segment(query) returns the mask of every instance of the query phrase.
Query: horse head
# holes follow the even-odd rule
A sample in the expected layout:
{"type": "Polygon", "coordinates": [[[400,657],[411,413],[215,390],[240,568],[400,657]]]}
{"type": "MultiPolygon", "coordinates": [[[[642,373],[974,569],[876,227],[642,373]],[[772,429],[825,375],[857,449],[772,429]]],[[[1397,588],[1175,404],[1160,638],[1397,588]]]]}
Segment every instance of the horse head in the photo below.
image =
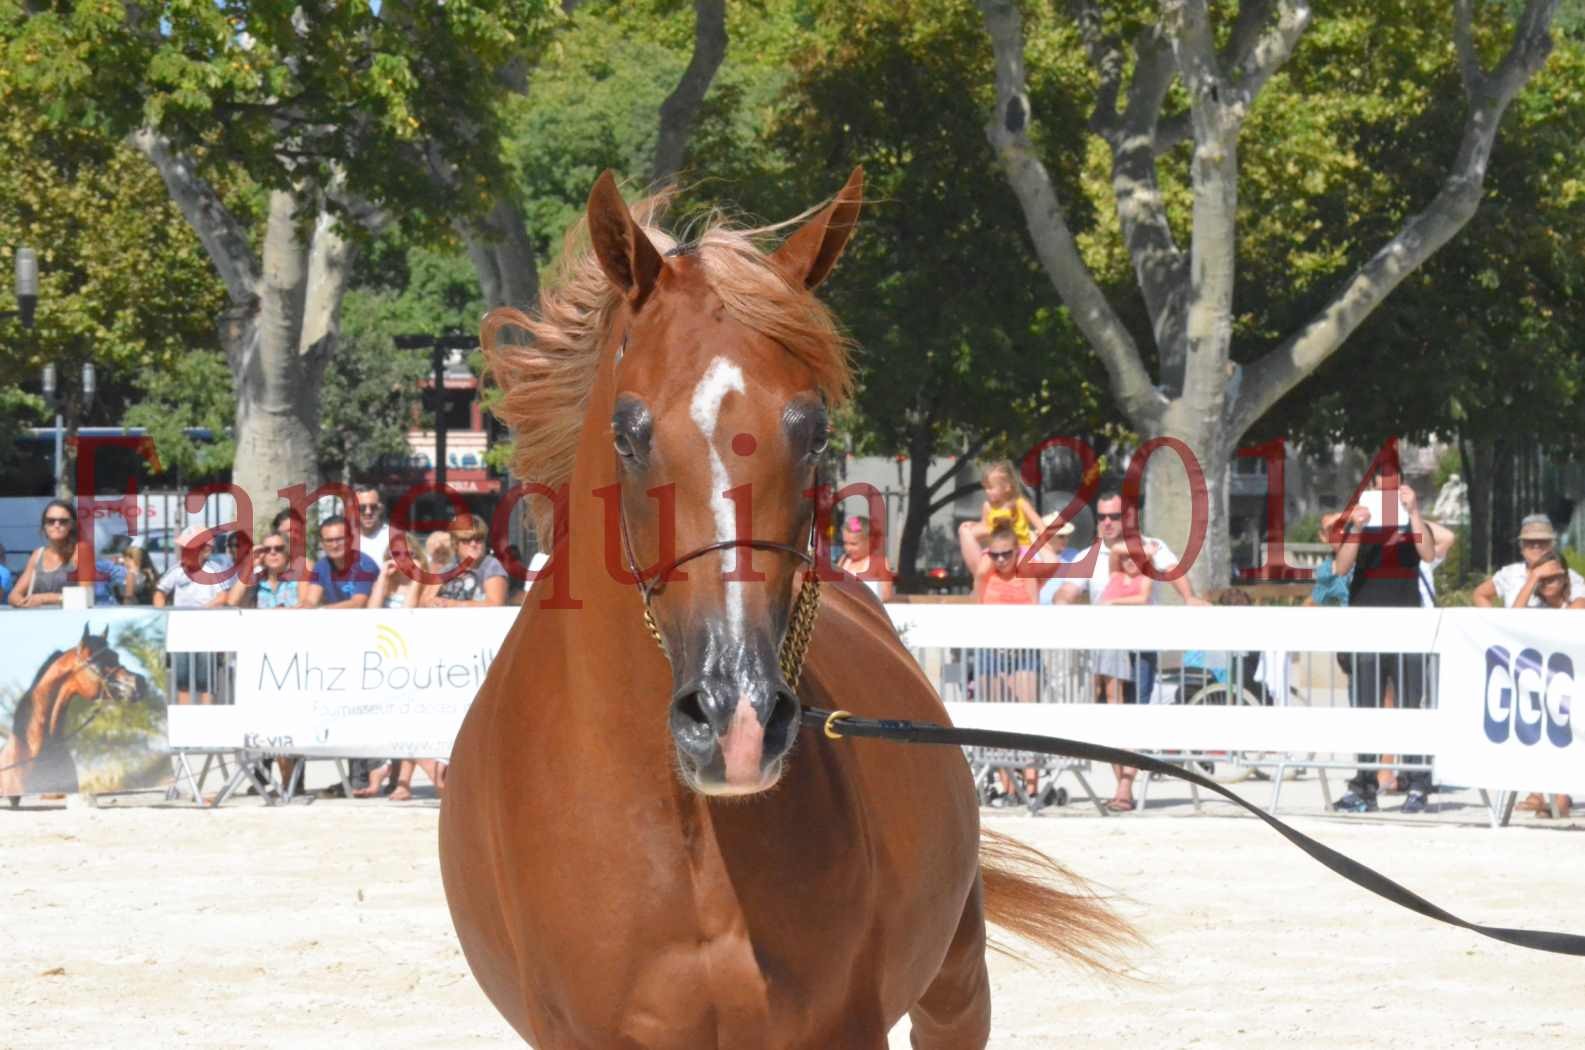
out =
{"type": "Polygon", "coordinates": [[[99,635],[92,634],[85,623],[82,635],[77,644],[63,652],[57,659],[59,673],[52,694],[52,705],[49,716],[49,734],[54,737],[60,731],[63,718],[71,700],[78,697],[91,701],[107,700],[119,703],[142,702],[148,695],[147,679],[121,666],[119,652],[108,642],[109,625],[99,635]]]}
{"type": "Polygon", "coordinates": [[[596,182],[587,206],[588,231],[601,271],[619,297],[606,338],[616,393],[606,409],[620,495],[622,544],[641,589],[647,619],[670,662],[673,677],[669,721],[682,778],[693,789],[710,794],[751,794],[775,785],[797,731],[800,709],[779,662],[804,568],[810,565],[817,460],[827,445],[829,405],[846,395],[849,378],[845,348],[830,313],[811,293],[833,269],[856,222],[862,193],[862,170],[856,170],[836,198],[767,256],[743,232],[711,227],[690,245],[672,247],[635,221],[608,171],[596,182]]]}

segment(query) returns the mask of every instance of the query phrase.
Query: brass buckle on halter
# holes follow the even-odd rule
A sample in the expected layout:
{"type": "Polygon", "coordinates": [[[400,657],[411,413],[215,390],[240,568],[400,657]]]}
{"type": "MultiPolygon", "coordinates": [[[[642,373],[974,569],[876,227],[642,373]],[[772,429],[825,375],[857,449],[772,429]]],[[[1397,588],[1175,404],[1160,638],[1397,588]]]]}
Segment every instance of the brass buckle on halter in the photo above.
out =
{"type": "Polygon", "coordinates": [[[834,710],[826,719],[824,725],[824,733],[829,739],[836,740],[842,739],[842,735],[835,728],[841,722],[853,717],[851,712],[844,710],[834,710]]]}

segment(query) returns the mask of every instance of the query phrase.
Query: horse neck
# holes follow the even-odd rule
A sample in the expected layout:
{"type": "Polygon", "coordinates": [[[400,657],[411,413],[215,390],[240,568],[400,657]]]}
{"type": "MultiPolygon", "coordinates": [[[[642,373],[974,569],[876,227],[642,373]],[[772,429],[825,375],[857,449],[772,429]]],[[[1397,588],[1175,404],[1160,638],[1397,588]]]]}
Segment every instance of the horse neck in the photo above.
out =
{"type": "Polygon", "coordinates": [[[50,738],[61,704],[70,702],[70,697],[62,697],[61,682],[68,677],[68,670],[61,666],[73,654],[69,653],[58,661],[18,703],[13,721],[13,738],[21,742],[30,754],[38,754],[50,738]]]}

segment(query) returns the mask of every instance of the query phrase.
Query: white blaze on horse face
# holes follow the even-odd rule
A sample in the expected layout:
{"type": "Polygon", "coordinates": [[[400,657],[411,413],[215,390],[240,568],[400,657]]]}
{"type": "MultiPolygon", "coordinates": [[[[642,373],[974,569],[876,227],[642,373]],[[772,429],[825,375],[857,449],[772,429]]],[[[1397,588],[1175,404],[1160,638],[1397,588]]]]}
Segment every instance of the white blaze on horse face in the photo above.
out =
{"type": "MultiPolygon", "coordinates": [[[[729,392],[746,393],[742,371],[734,364],[721,357],[715,357],[696,387],[690,403],[690,416],[703,435],[708,449],[712,481],[711,506],[716,526],[716,542],[727,542],[736,538],[735,504],[723,494],[733,486],[715,441],[715,433],[722,403],[729,392]]],[[[735,633],[740,636],[744,619],[742,594],[736,587],[728,586],[726,593],[728,620],[735,633]]],[[[728,548],[722,555],[731,559],[726,571],[734,571],[739,553],[738,548],[728,548]]]]}

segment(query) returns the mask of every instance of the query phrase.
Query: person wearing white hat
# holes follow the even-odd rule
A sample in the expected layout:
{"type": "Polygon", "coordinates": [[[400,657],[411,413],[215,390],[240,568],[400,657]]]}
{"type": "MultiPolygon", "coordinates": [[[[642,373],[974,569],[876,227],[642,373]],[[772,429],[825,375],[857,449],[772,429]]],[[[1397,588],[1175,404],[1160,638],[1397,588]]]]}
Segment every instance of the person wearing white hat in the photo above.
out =
{"type": "MultiPolygon", "coordinates": [[[[1052,526],[1060,520],[1060,512],[1054,511],[1042,516],[1043,534],[1048,536],[1044,549],[1039,553],[1042,559],[1067,564],[1077,560],[1082,552],[1068,547],[1069,537],[1076,531],[1072,521],[1064,521],[1053,530],[1052,526]]],[[[1043,583],[1038,596],[1039,604],[1053,604],[1055,597],[1066,580],[1054,577],[1043,583]]]]}
{"type": "MultiPolygon", "coordinates": [[[[172,606],[179,609],[215,608],[225,605],[235,568],[229,561],[215,553],[214,531],[199,524],[190,524],[177,537],[176,560],[157,582],[154,598],[155,607],[172,606]]],[[[197,691],[200,704],[211,704],[210,655],[179,654],[174,663],[178,704],[188,704],[193,691],[197,691]]]]}
{"type": "Polygon", "coordinates": [[[198,524],[186,526],[177,539],[177,561],[170,566],[157,583],[154,599],[155,607],[169,606],[181,609],[215,608],[225,604],[230,582],[229,561],[216,553],[212,530],[198,524]]]}
{"type": "MultiPolygon", "coordinates": [[[[1479,607],[1514,607],[1534,569],[1548,559],[1548,555],[1556,556],[1557,535],[1549,517],[1544,514],[1530,514],[1523,519],[1518,537],[1522,561],[1504,565],[1492,576],[1477,586],[1472,595],[1472,604],[1479,607]]],[[[1585,594],[1585,580],[1576,571],[1568,569],[1570,592],[1576,596],[1585,594]]],[[[1540,593],[1532,586],[1527,603],[1528,608],[1544,604],[1540,593]]]]}

